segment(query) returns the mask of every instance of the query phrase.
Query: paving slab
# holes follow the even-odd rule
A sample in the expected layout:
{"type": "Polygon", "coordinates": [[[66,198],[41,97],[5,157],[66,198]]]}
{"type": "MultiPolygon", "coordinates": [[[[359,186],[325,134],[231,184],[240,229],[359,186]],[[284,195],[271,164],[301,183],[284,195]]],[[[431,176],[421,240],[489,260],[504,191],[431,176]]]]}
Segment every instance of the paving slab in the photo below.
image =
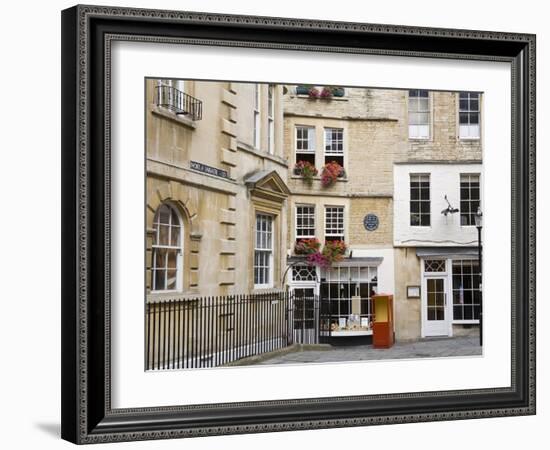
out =
{"type": "Polygon", "coordinates": [[[373,360],[404,359],[431,358],[465,356],[482,356],[482,348],[479,344],[479,337],[455,337],[453,338],[432,338],[409,342],[397,343],[390,349],[375,349],[370,345],[346,346],[333,346],[328,349],[318,350],[306,350],[270,357],[266,356],[256,364],[263,365],[300,364],[330,362],[339,362],[373,360]]]}

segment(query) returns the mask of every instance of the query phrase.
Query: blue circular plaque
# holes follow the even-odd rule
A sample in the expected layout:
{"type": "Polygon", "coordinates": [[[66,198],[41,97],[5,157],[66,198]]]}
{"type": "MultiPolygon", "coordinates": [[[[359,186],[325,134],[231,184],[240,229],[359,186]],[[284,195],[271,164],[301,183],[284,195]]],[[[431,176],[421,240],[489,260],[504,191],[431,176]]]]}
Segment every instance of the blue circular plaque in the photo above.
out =
{"type": "Polygon", "coordinates": [[[379,225],[379,221],[378,216],[370,213],[365,216],[363,221],[364,227],[367,231],[373,231],[377,229],[379,225]]]}

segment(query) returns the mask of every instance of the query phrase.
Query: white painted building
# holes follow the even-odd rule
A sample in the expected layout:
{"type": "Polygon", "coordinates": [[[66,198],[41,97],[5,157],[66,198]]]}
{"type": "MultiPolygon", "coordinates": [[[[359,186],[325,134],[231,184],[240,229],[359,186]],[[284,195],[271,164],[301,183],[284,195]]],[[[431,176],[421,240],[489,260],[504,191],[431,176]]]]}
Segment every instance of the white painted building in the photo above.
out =
{"type": "Polygon", "coordinates": [[[479,207],[483,208],[482,193],[483,179],[482,166],[479,161],[463,162],[424,162],[395,163],[394,171],[394,247],[402,252],[396,251],[396,283],[406,284],[407,298],[401,306],[402,311],[408,308],[407,303],[419,295],[421,324],[420,337],[437,336],[450,336],[467,333],[479,323],[481,297],[478,258],[478,231],[475,225],[475,214],[479,207]],[[412,251],[416,257],[411,259],[412,251]],[[420,273],[420,278],[414,282],[420,273]]]}

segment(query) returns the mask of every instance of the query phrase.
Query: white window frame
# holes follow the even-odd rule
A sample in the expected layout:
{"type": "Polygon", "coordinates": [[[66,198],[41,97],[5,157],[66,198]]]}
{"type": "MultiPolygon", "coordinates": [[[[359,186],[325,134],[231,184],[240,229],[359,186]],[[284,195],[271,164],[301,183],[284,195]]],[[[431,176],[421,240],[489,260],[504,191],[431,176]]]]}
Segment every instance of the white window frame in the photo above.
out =
{"type": "Polygon", "coordinates": [[[461,173],[459,179],[459,188],[460,210],[460,227],[471,227],[475,226],[475,220],[471,217],[471,223],[467,224],[463,224],[462,221],[463,214],[462,207],[463,202],[469,202],[469,216],[475,215],[477,211],[477,206],[471,206],[476,201],[478,206],[481,206],[481,178],[479,173],[461,173]],[[479,199],[475,200],[472,200],[471,196],[472,186],[472,178],[477,178],[478,187],[479,193],[479,199]],[[462,193],[462,188],[463,178],[468,177],[468,186],[469,198],[463,200],[462,193]]]}
{"type": "Polygon", "coordinates": [[[175,85],[173,87],[181,92],[184,92],[185,94],[185,80],[179,79],[175,80],[173,81],[175,81],[175,85]]]}
{"type": "Polygon", "coordinates": [[[268,153],[273,154],[274,152],[274,120],[275,104],[274,106],[275,101],[274,97],[275,85],[269,83],[268,88],[268,153]]]}
{"type": "MultiPolygon", "coordinates": [[[[181,92],[185,94],[185,80],[179,79],[157,79],[157,86],[167,86],[172,87],[181,92]]],[[[182,109],[183,109],[183,105],[180,104],[178,105],[177,97],[173,99],[169,94],[168,98],[168,102],[172,107],[176,107],[182,109]]],[[[167,91],[170,92],[172,91],[167,91]]]]}
{"type": "Polygon", "coordinates": [[[259,149],[261,144],[261,134],[260,129],[261,125],[260,120],[260,102],[261,98],[260,93],[260,85],[256,83],[254,86],[254,99],[253,122],[253,144],[254,148],[259,149]]]}
{"type": "Polygon", "coordinates": [[[410,140],[429,140],[431,137],[432,109],[431,92],[426,90],[416,89],[414,90],[409,90],[407,98],[408,124],[408,136],[410,140]],[[427,114],[428,118],[427,123],[419,124],[411,124],[411,119],[413,114],[427,114]],[[420,109],[421,104],[420,99],[427,99],[427,109],[420,109]],[[411,95],[413,93],[427,92],[427,97],[418,95],[411,95]],[[411,100],[415,101],[416,105],[415,110],[411,109],[411,100]]]}
{"type": "Polygon", "coordinates": [[[295,240],[302,239],[308,239],[315,238],[316,226],[316,216],[315,205],[309,204],[296,204],[295,207],[295,240]],[[303,220],[303,218],[309,218],[313,219],[313,226],[298,226],[298,220],[300,216],[303,220]],[[299,230],[307,230],[313,228],[313,234],[308,234],[298,235],[299,230]],[[311,212],[305,213],[299,213],[299,208],[307,208],[311,210],[311,212]]]}
{"type": "Polygon", "coordinates": [[[325,242],[327,239],[325,238],[340,238],[340,240],[345,241],[345,206],[341,205],[325,205],[324,210],[324,232],[325,242]],[[333,213],[337,213],[340,217],[336,217],[336,223],[332,217],[333,213]],[[329,227],[329,217],[331,221],[330,228],[329,227]]]}
{"type": "Polygon", "coordinates": [[[295,125],[294,139],[295,155],[295,161],[297,162],[300,160],[299,155],[314,155],[315,166],[317,165],[316,150],[316,129],[314,126],[306,125],[295,125]],[[307,139],[298,138],[299,130],[307,130],[307,139]],[[306,149],[298,149],[298,142],[307,142],[308,148],[306,149]]]}
{"type": "Polygon", "coordinates": [[[458,136],[460,140],[479,140],[481,137],[481,94],[474,92],[461,92],[457,94],[458,96],[458,124],[457,122],[458,129],[458,136]],[[467,109],[461,107],[461,95],[467,94],[468,98],[463,100],[467,101],[468,105],[467,109]],[[478,124],[470,124],[470,114],[477,114],[478,118],[478,124]],[[468,125],[461,125],[461,119],[460,121],[461,114],[467,114],[468,120],[468,125]],[[474,100],[477,95],[477,109],[471,109],[471,101],[474,100]]]}
{"type": "MultiPolygon", "coordinates": [[[[459,262],[463,265],[466,262],[472,264],[472,271],[474,265],[477,265],[477,269],[479,270],[479,263],[477,259],[465,258],[460,259],[455,259],[449,260],[450,266],[449,272],[451,297],[452,319],[452,324],[479,324],[479,319],[455,319],[454,314],[454,294],[455,290],[454,281],[454,263],[459,262]]],[[[467,290],[472,290],[472,296],[475,289],[473,286],[473,271],[472,273],[472,288],[467,290]]],[[[480,301],[482,302],[482,298],[483,292],[478,288],[480,295],[480,301]]],[[[463,279],[464,273],[459,276],[463,279]]],[[[472,303],[472,305],[476,305],[476,303],[472,303]]]]}
{"type": "Polygon", "coordinates": [[[325,156],[332,156],[330,155],[339,156],[344,156],[344,129],[339,127],[324,127],[324,148],[325,156]],[[332,138],[332,131],[336,131],[341,133],[341,139],[337,139],[336,142],[341,141],[341,150],[337,149],[326,149],[329,144],[327,136],[328,133],[331,133],[330,140],[331,145],[333,143],[332,138]]]}
{"type": "Polygon", "coordinates": [[[275,223],[273,215],[261,212],[257,212],[255,216],[254,239],[254,252],[253,273],[254,289],[266,289],[274,287],[274,240],[275,236],[274,229],[275,223]],[[259,270],[265,271],[266,267],[268,272],[264,272],[268,280],[263,279],[259,281],[268,281],[266,282],[257,282],[256,271],[259,270]],[[267,260],[263,261],[268,265],[257,265],[257,256],[259,254],[267,256],[267,260]],[[266,231],[262,230],[262,226],[258,231],[258,221],[260,220],[270,225],[266,227],[266,231]]]}
{"type": "MultiPolygon", "coordinates": [[[[178,210],[169,203],[163,203],[158,207],[153,220],[153,227],[155,234],[153,238],[151,268],[151,293],[160,293],[181,292],[183,283],[183,264],[184,234],[184,226],[182,218],[178,210]],[[176,252],[176,285],[175,289],[156,289],[156,255],[159,249],[171,250],[176,252]],[[171,243],[172,237],[172,228],[179,227],[179,242],[174,245],[162,245],[158,244],[161,224],[169,227],[168,230],[168,242],[171,243]],[[160,214],[160,208],[166,206],[170,212],[168,224],[158,222],[160,214]],[[179,223],[175,226],[172,222],[173,215],[174,213],[179,223]]],[[[165,257],[165,265],[163,266],[165,271],[164,281],[164,285],[168,286],[168,251],[165,257]]]]}
{"type": "Polygon", "coordinates": [[[409,176],[409,220],[408,222],[410,227],[420,227],[427,228],[431,227],[432,222],[431,219],[431,195],[432,191],[431,184],[431,179],[430,174],[422,173],[410,173],[409,176]],[[412,186],[413,178],[418,178],[421,183],[423,178],[427,178],[428,183],[429,195],[429,199],[427,200],[421,198],[413,200],[411,194],[411,190],[412,186]],[[413,201],[418,202],[419,206],[420,224],[416,225],[411,223],[412,211],[411,205],[413,201]],[[429,205],[429,213],[421,213],[421,204],[426,201],[429,205]],[[429,225],[422,225],[422,215],[429,215],[429,225]]]}
{"type": "MultiPolygon", "coordinates": [[[[347,291],[350,295],[346,297],[345,292],[339,289],[337,296],[331,296],[331,292],[328,288],[327,297],[333,304],[335,308],[334,314],[330,317],[339,323],[343,318],[347,324],[352,311],[353,297],[360,296],[362,302],[366,301],[366,312],[360,312],[358,317],[366,319],[368,324],[372,321],[374,313],[372,301],[372,293],[376,294],[379,290],[380,283],[378,265],[361,265],[357,264],[349,266],[340,266],[336,265],[328,268],[320,268],[320,276],[319,289],[321,289],[321,285],[337,283],[341,286],[348,285],[347,291]],[[361,295],[360,288],[360,284],[367,284],[369,289],[366,297],[361,295]],[[346,312],[342,312],[342,305],[347,304],[346,312]],[[355,284],[355,290],[351,289],[351,284],[355,284]]],[[[333,331],[332,336],[343,336],[350,331],[344,330],[342,331],[333,331]]],[[[372,329],[361,333],[362,334],[372,334],[372,329]]]]}
{"type": "Polygon", "coordinates": [[[324,158],[326,163],[327,157],[342,157],[342,168],[345,164],[344,149],[344,129],[340,127],[325,127],[323,131],[324,141],[324,158]],[[341,138],[339,141],[337,138],[336,142],[340,141],[341,145],[341,150],[335,149],[326,149],[329,144],[328,134],[330,133],[330,143],[332,144],[332,131],[336,131],[341,133],[341,138]]]}
{"type": "Polygon", "coordinates": [[[314,126],[308,125],[295,125],[295,150],[297,154],[300,153],[314,154],[316,150],[315,141],[316,130],[314,126]],[[308,135],[307,139],[299,138],[298,133],[299,130],[308,130],[308,135]],[[307,142],[309,148],[305,149],[298,149],[298,143],[299,141],[303,142],[307,142]]]}

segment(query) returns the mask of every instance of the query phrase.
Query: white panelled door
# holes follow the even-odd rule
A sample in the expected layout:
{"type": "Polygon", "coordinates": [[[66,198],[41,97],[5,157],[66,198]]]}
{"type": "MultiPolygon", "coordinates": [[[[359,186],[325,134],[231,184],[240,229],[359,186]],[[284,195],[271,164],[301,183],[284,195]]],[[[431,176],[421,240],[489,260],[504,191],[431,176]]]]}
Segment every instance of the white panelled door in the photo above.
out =
{"type": "Polygon", "coordinates": [[[439,336],[449,336],[450,332],[450,322],[451,318],[449,312],[447,294],[447,278],[443,276],[429,276],[423,278],[422,319],[422,337],[439,336]]]}

